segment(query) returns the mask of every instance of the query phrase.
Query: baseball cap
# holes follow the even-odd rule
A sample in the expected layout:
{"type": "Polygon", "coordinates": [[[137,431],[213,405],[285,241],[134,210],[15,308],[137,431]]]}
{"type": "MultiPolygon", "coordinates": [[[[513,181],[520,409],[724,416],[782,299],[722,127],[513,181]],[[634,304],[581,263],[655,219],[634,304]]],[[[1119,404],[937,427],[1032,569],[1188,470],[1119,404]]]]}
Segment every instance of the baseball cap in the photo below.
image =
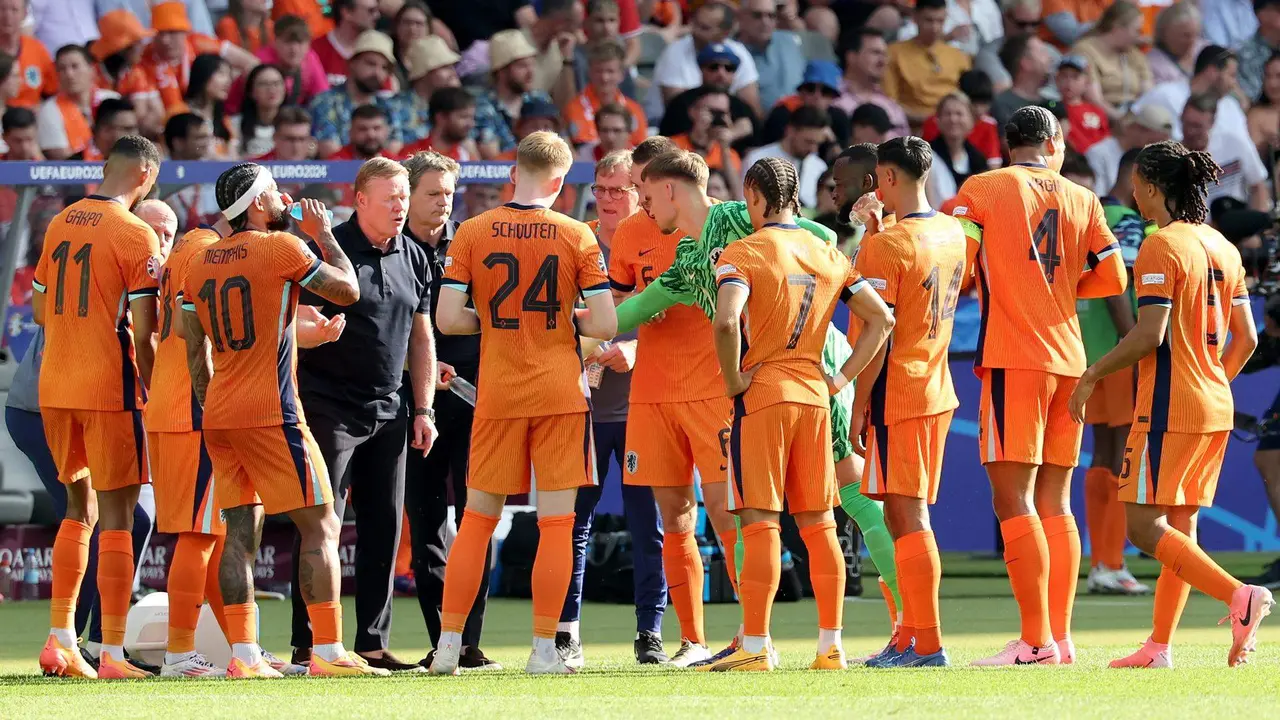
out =
{"type": "Polygon", "coordinates": [[[560,110],[554,103],[540,98],[526,100],[522,105],[519,119],[548,118],[554,118],[558,119],[560,116],[560,110]]]}
{"type": "Polygon", "coordinates": [[[489,41],[490,69],[495,72],[502,69],[514,62],[527,58],[536,57],[537,50],[521,30],[513,30],[500,31],[493,35],[489,41]]]}
{"type": "Polygon", "coordinates": [[[801,85],[813,84],[831,89],[836,93],[840,92],[842,75],[840,69],[835,63],[830,61],[817,60],[810,62],[806,65],[801,85]]]}
{"type": "Polygon", "coordinates": [[[1087,72],[1089,68],[1088,60],[1084,57],[1079,55],[1067,55],[1062,57],[1057,68],[1058,70],[1067,69],[1073,69],[1079,72],[1087,72]]]}
{"type": "Polygon", "coordinates": [[[741,64],[741,59],[727,44],[721,43],[714,43],[704,48],[697,54],[696,59],[699,66],[715,62],[722,62],[731,65],[735,68],[741,64]]]}
{"type": "Polygon", "coordinates": [[[416,80],[439,68],[455,65],[462,57],[454,52],[440,36],[431,35],[415,40],[409,47],[405,57],[405,64],[407,72],[407,79],[411,82],[416,80]]]}
{"type": "Polygon", "coordinates": [[[367,52],[375,53],[383,57],[394,66],[396,62],[394,54],[394,44],[390,37],[383,33],[373,30],[366,30],[359,35],[352,49],[351,58],[367,52]]]}
{"type": "Polygon", "coordinates": [[[1155,103],[1148,103],[1136,112],[1130,113],[1133,121],[1145,128],[1157,132],[1173,133],[1174,119],[1168,109],[1155,103]]]}
{"type": "Polygon", "coordinates": [[[91,52],[96,59],[101,61],[155,35],[155,31],[144,27],[133,13],[126,9],[106,11],[98,20],[100,39],[93,41],[90,47],[91,52]]]}

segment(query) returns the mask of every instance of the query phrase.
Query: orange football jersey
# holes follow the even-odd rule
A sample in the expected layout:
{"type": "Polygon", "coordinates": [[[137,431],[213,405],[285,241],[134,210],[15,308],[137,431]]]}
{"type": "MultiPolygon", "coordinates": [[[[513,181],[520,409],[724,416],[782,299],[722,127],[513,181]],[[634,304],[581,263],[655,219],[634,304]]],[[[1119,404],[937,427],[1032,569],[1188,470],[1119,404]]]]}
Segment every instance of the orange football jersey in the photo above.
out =
{"type": "Polygon", "coordinates": [[[824,407],[829,406],[829,392],[821,367],[822,353],[832,315],[842,295],[866,289],[866,283],[849,260],[838,249],[795,225],[772,224],[728,246],[717,261],[717,287],[738,283],[750,292],[743,316],[742,369],[759,367],[743,399],[748,412],[783,402],[824,407]]]}
{"type": "Polygon", "coordinates": [[[963,229],[957,220],[932,210],[926,213],[908,214],[901,221],[863,241],[855,263],[860,274],[894,312],[896,324],[888,343],[885,364],[874,382],[870,402],[870,423],[882,427],[912,418],[934,415],[959,407],[948,366],[948,352],[960,289],[967,274],[967,243],[963,229]]]}
{"type": "Polygon", "coordinates": [[[197,313],[212,348],[214,370],[203,409],[202,430],[239,429],[305,423],[304,413],[297,394],[295,319],[300,290],[323,264],[298,237],[282,232],[241,231],[211,244],[191,258],[181,292],[183,311],[197,313]]]}
{"type": "Polygon", "coordinates": [[[1250,302],[1239,251],[1220,234],[1207,225],[1175,222],[1144,239],[1133,268],[1138,306],[1161,305],[1172,308],[1165,338],[1155,352],[1141,359],[1133,430],[1146,432],[1209,433],[1234,429],[1234,401],[1220,357],[1227,339],[1231,306],[1250,302]]]}
{"type": "Polygon", "coordinates": [[[39,396],[42,407],[106,411],[141,410],[145,396],[136,365],[129,302],[156,294],[161,264],[159,242],[155,232],[117,200],[99,196],[91,196],[76,202],[57,215],[49,225],[33,280],[34,290],[45,293],[44,318],[46,345],[40,379],[39,396]]]}
{"type": "Polygon", "coordinates": [[[609,291],[603,258],[593,232],[587,225],[547,208],[509,203],[467,220],[457,229],[446,259],[442,288],[470,293],[481,323],[480,389],[476,405],[476,417],[490,419],[537,417],[588,411],[588,397],[574,313],[577,298],[609,291]]]}
{"type": "Polygon", "coordinates": [[[1041,165],[1019,164],[973,176],[961,187],[954,211],[973,242],[970,251],[975,252],[981,316],[975,367],[1035,370],[1079,378],[1087,366],[1076,310],[1077,285],[1087,272],[1125,273],[1116,240],[1108,228],[1100,203],[1095,194],[1041,165]]]}
{"type": "Polygon", "coordinates": [[[144,411],[144,421],[148,432],[188,432],[201,429],[201,409],[192,391],[185,340],[175,332],[175,324],[182,321],[181,294],[192,258],[200,254],[204,249],[220,240],[221,236],[213,228],[202,227],[184,234],[175,244],[161,271],[159,341],[157,345],[150,398],[144,411]]]}
{"type": "MultiPolygon", "coordinates": [[[[632,375],[630,403],[690,402],[722,397],[725,391],[715,352],[710,322],[705,312],[695,306],[675,305],[667,310],[661,322],[641,325],[637,331],[637,355],[632,375]]],[[[677,243],[687,234],[681,229],[665,235],[648,214],[642,210],[620,222],[614,234],[609,263],[610,285],[621,292],[641,291],[668,269],[675,260],[677,243]]]]}

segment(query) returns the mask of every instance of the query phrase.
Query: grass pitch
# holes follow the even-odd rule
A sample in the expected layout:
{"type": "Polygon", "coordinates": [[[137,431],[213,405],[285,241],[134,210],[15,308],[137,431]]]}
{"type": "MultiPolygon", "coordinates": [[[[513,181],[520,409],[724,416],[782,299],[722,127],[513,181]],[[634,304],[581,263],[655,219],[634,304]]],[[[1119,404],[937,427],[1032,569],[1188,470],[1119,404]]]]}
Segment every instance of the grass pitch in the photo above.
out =
{"type": "MultiPolygon", "coordinates": [[[[69,682],[39,678],[35,662],[47,628],[47,603],[0,604],[0,718],[75,718],[79,717],[241,719],[248,717],[357,718],[361,717],[558,718],[790,717],[796,720],[832,717],[1102,717],[1216,718],[1244,714],[1265,718],[1280,715],[1280,616],[1263,625],[1258,652],[1248,666],[1232,670],[1225,667],[1230,631],[1215,624],[1226,612],[1218,602],[1193,593],[1175,642],[1175,671],[1109,670],[1106,662],[1135,648],[1149,633],[1151,598],[1109,598],[1081,595],[1075,610],[1076,667],[972,669],[966,663],[997,650],[1017,633],[1017,613],[1006,580],[995,575],[1001,564],[965,562],[958,557],[944,559],[954,574],[943,579],[943,632],[955,668],[940,670],[813,672],[805,670],[815,651],[816,611],[812,601],[775,605],[772,631],[782,655],[783,670],[770,674],[708,674],[662,668],[639,668],[632,661],[633,610],[621,605],[587,605],[582,626],[588,662],[585,672],[573,677],[527,677],[521,672],[529,651],[530,607],[527,601],[491,600],[484,636],[486,653],[506,666],[507,671],[450,678],[403,676],[387,679],[320,680],[305,678],[251,682],[160,680],[129,682],[69,682]]],[[[887,618],[880,598],[850,599],[845,610],[845,646],[851,657],[877,650],[886,640],[887,618]]],[[[415,601],[397,599],[393,650],[404,660],[425,655],[427,637],[415,601]]],[[[263,644],[280,654],[288,651],[288,604],[262,602],[263,644]]],[[[717,646],[727,640],[739,624],[736,606],[716,605],[707,609],[707,631],[717,646]]],[[[1260,557],[1237,555],[1227,568],[1245,575],[1256,572],[1260,557]]],[[[666,636],[671,650],[678,641],[674,613],[669,613],[666,636]]],[[[1139,576],[1154,576],[1154,564],[1137,560],[1132,566],[1139,576]]],[[[355,616],[349,601],[345,617],[355,616]]]]}

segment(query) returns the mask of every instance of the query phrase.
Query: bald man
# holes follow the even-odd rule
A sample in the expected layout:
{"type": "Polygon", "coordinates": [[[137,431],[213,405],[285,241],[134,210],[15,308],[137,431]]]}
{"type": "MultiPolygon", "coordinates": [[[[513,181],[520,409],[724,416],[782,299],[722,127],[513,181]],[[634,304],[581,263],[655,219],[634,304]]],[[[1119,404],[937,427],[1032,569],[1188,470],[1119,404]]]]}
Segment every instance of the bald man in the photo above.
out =
{"type": "Polygon", "coordinates": [[[170,206],[162,201],[154,199],[141,201],[134,209],[134,214],[148,224],[156,233],[159,239],[162,259],[167,259],[174,242],[178,224],[176,215],[170,206]]]}

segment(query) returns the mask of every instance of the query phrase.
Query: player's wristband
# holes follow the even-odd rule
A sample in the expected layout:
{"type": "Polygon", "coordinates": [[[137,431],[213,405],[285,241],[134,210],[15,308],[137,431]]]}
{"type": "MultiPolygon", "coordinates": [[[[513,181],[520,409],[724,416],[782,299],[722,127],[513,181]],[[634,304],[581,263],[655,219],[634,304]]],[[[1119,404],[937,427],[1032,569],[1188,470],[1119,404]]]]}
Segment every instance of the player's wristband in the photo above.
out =
{"type": "Polygon", "coordinates": [[[838,373],[833,380],[833,384],[837,393],[849,385],[851,381],[842,373],[838,373]]]}

